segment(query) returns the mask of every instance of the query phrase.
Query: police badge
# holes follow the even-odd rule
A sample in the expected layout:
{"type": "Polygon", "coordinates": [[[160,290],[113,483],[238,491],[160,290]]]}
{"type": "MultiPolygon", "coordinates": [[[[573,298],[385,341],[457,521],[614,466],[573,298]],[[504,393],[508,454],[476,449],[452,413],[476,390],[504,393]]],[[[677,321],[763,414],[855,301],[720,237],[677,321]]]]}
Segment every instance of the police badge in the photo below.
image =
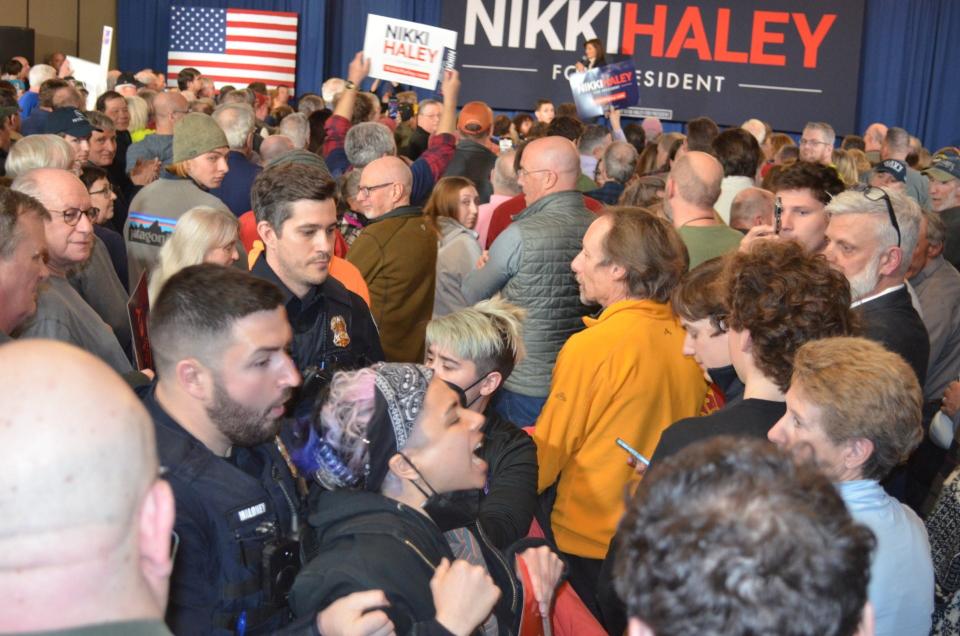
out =
{"type": "Polygon", "coordinates": [[[346,323],[343,317],[338,315],[331,318],[330,326],[333,332],[333,341],[336,347],[347,347],[350,343],[350,338],[347,332],[346,323]]]}

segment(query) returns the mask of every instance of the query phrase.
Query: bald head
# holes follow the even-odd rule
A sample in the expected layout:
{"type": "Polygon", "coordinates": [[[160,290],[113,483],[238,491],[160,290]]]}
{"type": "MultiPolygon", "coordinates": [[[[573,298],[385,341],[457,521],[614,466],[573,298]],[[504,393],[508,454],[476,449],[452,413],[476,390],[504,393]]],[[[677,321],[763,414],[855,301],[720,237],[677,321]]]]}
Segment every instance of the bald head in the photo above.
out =
{"type": "Polygon", "coordinates": [[[295,149],[294,143],[290,138],[283,135],[271,135],[262,141],[259,152],[264,165],[275,159],[288,153],[295,149]]]}
{"type": "Polygon", "coordinates": [[[181,114],[188,110],[188,101],[179,93],[175,93],[163,92],[156,95],[153,101],[153,105],[155,113],[156,126],[158,134],[173,134],[173,129],[175,120],[174,115],[179,111],[181,114]]]}
{"type": "Polygon", "coordinates": [[[524,148],[521,159],[522,172],[518,173],[518,178],[528,206],[541,198],[550,194],[574,190],[580,173],[579,153],[575,145],[568,139],[556,135],[533,140],[524,148]]]}
{"type": "Polygon", "coordinates": [[[369,218],[376,218],[398,207],[409,205],[413,182],[412,172],[404,161],[394,156],[385,156],[374,160],[363,168],[359,184],[358,201],[364,214],[369,218]],[[365,194],[363,189],[384,185],[365,194]]]}
{"type": "Polygon", "coordinates": [[[730,215],[730,227],[745,231],[757,225],[774,225],[774,193],[760,188],[750,187],[737,193],[732,201],[730,215]]]}
{"type": "Polygon", "coordinates": [[[0,576],[6,576],[11,568],[30,568],[91,558],[135,539],[135,514],[148,488],[156,478],[158,468],[152,424],[147,412],[125,382],[100,359],[68,344],[45,340],[25,340],[0,347],[0,427],[5,433],[0,455],[0,511],[0,576]],[[56,361],[57,373],[51,373],[50,361],[56,361]]]}
{"type": "Polygon", "coordinates": [[[876,122],[869,125],[864,133],[865,148],[866,152],[880,151],[888,130],[888,128],[884,123],[876,122]]]}
{"type": "Polygon", "coordinates": [[[691,151],[686,153],[675,162],[670,174],[670,178],[674,183],[681,198],[689,204],[702,209],[711,209],[719,197],[723,175],[723,168],[719,161],[711,155],[701,151],[691,151]]]}
{"type": "Polygon", "coordinates": [[[33,197],[42,203],[47,210],[63,210],[73,207],[84,209],[90,207],[89,195],[82,181],[71,171],[54,168],[38,168],[28,172],[15,180],[12,186],[13,189],[33,197]]]}
{"type": "Polygon", "coordinates": [[[159,480],[154,427],[146,410],[124,381],[101,360],[69,344],[48,340],[22,340],[0,347],[0,430],[4,431],[0,452],[0,594],[11,601],[4,608],[0,628],[12,626],[24,631],[43,631],[133,618],[158,619],[163,616],[171,563],[170,546],[175,507],[169,484],[159,480]],[[56,373],[51,373],[51,361],[56,362],[56,373]]]}

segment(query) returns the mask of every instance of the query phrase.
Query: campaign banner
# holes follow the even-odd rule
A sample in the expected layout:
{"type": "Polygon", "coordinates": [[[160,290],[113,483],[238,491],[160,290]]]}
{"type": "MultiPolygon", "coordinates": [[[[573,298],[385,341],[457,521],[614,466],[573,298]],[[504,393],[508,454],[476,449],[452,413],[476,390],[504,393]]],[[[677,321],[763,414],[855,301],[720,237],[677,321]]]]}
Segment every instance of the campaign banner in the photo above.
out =
{"type": "Polygon", "coordinates": [[[455,51],[457,47],[457,32],[437,27],[373,14],[368,14],[364,45],[364,56],[371,60],[370,76],[376,78],[432,90],[436,89],[443,63],[448,51],[455,51]]]}
{"type": "Polygon", "coordinates": [[[441,26],[461,33],[457,62],[462,78],[461,101],[486,100],[494,108],[506,110],[533,110],[537,99],[546,98],[558,103],[570,100],[568,77],[575,73],[587,40],[599,38],[607,62],[634,61],[641,103],[625,112],[636,116],[653,115],[670,120],[687,120],[706,114],[722,125],[739,125],[751,116],[765,119],[777,130],[800,131],[807,121],[829,121],[841,134],[854,131],[865,1],[825,2],[821,0],[728,0],[722,3],[691,0],[620,1],[542,0],[445,0],[442,4],[441,26]]]}
{"type": "Polygon", "coordinates": [[[573,74],[569,78],[570,87],[580,118],[590,118],[599,116],[612,108],[620,110],[637,105],[639,98],[634,62],[628,60],[573,74]]]}
{"type": "Polygon", "coordinates": [[[80,58],[67,55],[65,60],[70,64],[71,76],[87,90],[86,105],[86,110],[95,110],[97,97],[107,90],[107,68],[100,65],[80,58]]]}

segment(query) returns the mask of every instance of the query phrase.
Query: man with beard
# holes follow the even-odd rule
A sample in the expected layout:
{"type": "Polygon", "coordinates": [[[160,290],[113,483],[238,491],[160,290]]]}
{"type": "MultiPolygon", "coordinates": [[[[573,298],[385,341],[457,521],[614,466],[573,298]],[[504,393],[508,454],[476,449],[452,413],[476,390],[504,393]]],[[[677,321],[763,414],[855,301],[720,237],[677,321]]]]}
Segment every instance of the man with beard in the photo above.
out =
{"type": "Polygon", "coordinates": [[[852,305],[862,316],[865,337],[879,342],[905,359],[914,370],[921,385],[925,380],[929,358],[930,344],[926,329],[912,302],[904,281],[919,235],[921,212],[917,203],[905,194],[874,187],[868,187],[839,193],[825,209],[831,218],[825,234],[829,241],[823,253],[833,266],[844,273],[851,287],[852,305]]]}
{"type": "Polygon", "coordinates": [[[273,585],[281,569],[299,563],[296,536],[301,501],[295,478],[285,459],[286,450],[277,436],[286,401],[301,378],[286,350],[293,338],[279,288],[236,269],[206,264],[186,268],[168,280],[151,310],[149,330],[155,362],[156,382],[141,389],[140,395],[155,424],[159,458],[177,499],[175,533],[179,545],[171,580],[167,624],[177,634],[228,634],[238,632],[270,633],[290,622],[283,590],[273,585]]]}

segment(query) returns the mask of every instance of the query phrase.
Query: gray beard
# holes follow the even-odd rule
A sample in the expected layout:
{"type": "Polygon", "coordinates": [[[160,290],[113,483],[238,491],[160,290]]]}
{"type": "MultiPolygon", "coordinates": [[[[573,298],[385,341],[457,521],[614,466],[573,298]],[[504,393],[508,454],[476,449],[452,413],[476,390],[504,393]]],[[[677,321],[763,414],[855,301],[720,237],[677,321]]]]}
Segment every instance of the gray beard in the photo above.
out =
{"type": "Polygon", "coordinates": [[[879,281],[880,256],[878,254],[868,262],[864,267],[862,271],[848,278],[851,290],[852,300],[858,301],[868,296],[876,287],[879,281]]]}

